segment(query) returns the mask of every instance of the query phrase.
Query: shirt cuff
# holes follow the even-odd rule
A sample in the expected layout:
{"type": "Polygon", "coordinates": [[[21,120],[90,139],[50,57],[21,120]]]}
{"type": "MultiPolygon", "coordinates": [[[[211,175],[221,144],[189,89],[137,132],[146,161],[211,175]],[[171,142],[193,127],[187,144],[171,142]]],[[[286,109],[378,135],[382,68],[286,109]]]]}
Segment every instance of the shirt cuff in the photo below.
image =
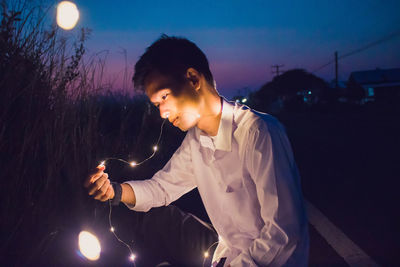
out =
{"type": "Polygon", "coordinates": [[[129,209],[136,211],[148,211],[151,207],[151,202],[150,204],[148,200],[146,202],[146,195],[148,199],[148,195],[145,192],[145,182],[143,181],[127,181],[123,183],[130,185],[135,195],[136,202],[135,205],[124,203],[129,209]]]}

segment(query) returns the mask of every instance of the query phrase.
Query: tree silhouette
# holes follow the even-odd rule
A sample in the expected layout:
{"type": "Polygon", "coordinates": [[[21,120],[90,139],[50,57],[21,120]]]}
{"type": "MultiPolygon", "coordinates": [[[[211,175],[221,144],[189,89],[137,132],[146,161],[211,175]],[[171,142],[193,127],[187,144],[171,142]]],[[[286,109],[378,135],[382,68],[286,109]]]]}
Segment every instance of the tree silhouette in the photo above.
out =
{"type": "Polygon", "coordinates": [[[318,77],[301,69],[294,69],[285,72],[281,75],[277,76],[271,81],[262,86],[259,91],[255,92],[252,96],[252,102],[255,108],[264,111],[272,113],[277,113],[284,109],[287,110],[298,110],[317,104],[326,99],[329,91],[329,88],[325,81],[318,77]]]}

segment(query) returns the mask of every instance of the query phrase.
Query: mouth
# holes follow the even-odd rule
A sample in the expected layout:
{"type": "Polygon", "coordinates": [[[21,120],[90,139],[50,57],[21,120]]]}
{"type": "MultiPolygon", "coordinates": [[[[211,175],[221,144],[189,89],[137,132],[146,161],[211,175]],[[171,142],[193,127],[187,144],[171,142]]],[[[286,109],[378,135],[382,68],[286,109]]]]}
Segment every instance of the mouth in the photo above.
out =
{"type": "Polygon", "coordinates": [[[177,117],[173,119],[172,123],[174,126],[178,126],[177,125],[179,121],[179,117],[177,117]]]}
{"type": "Polygon", "coordinates": [[[175,115],[170,115],[168,118],[169,121],[173,126],[178,127],[177,125],[179,124],[180,118],[179,114],[173,114],[175,115]]]}

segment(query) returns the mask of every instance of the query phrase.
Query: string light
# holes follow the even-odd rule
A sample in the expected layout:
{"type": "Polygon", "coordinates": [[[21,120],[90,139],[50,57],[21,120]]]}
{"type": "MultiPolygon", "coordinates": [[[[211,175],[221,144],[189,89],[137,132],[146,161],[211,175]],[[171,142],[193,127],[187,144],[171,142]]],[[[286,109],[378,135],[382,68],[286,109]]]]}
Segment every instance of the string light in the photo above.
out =
{"type": "Polygon", "coordinates": [[[135,259],[135,255],[132,250],[131,246],[119,238],[120,237],[116,234],[115,229],[112,225],[111,217],[112,213],[112,208],[111,201],[109,201],[109,215],[108,219],[109,219],[110,230],[118,241],[123,244],[129,249],[130,253],[130,259],[133,263],[134,266],[136,266],[134,262],[135,259]]]}
{"type": "MultiPolygon", "coordinates": [[[[100,162],[100,166],[105,166],[105,164],[111,160],[116,160],[128,164],[132,167],[135,167],[140,165],[154,157],[154,156],[158,150],[158,146],[162,136],[163,131],[163,127],[165,123],[168,118],[169,114],[166,114],[166,118],[161,125],[160,132],[159,136],[157,140],[156,145],[153,146],[153,152],[149,157],[138,163],[134,161],[129,162],[125,160],[118,158],[110,157],[100,162]]],[[[109,200],[109,217],[108,215],[110,230],[118,241],[123,244],[128,248],[130,252],[130,256],[129,258],[133,263],[135,267],[135,262],[136,256],[133,252],[131,247],[125,242],[119,238],[115,231],[115,228],[113,227],[111,218],[112,216],[112,209],[111,200],[109,200]]],[[[218,241],[213,243],[204,253],[203,267],[205,263],[205,261],[209,256],[209,252],[213,246],[217,245],[218,243],[222,241],[222,237],[218,236],[218,241]]],[[[195,115],[199,118],[200,118],[200,114],[195,115]]]]}
{"type": "MultiPolygon", "coordinates": [[[[161,125],[160,132],[155,146],[153,146],[153,152],[149,157],[142,161],[138,163],[134,161],[129,162],[119,158],[110,157],[105,159],[106,160],[101,161],[99,166],[105,166],[108,161],[112,160],[116,160],[128,164],[132,167],[134,167],[138,166],[142,164],[153,157],[158,149],[158,146],[162,136],[163,131],[163,127],[167,119],[165,119],[161,125]]],[[[108,218],[110,229],[110,230],[118,241],[123,244],[129,249],[130,253],[130,258],[129,256],[130,261],[132,261],[135,267],[135,262],[136,256],[133,252],[131,246],[119,238],[120,237],[116,234],[115,229],[112,223],[112,209],[111,200],[109,200],[109,214],[108,218]]]]}
{"type": "Polygon", "coordinates": [[[219,241],[214,242],[213,244],[209,246],[209,247],[204,253],[203,265],[202,266],[204,267],[206,259],[209,257],[209,252],[213,246],[218,244],[222,239],[221,240],[219,235],[219,241]]]}
{"type": "Polygon", "coordinates": [[[100,162],[100,165],[98,166],[105,166],[108,161],[114,160],[122,162],[128,164],[132,167],[135,167],[140,165],[154,157],[154,156],[158,150],[158,146],[162,136],[163,132],[163,127],[167,119],[164,119],[164,120],[161,125],[160,132],[156,143],[153,147],[153,153],[147,158],[140,162],[133,161],[129,162],[123,159],[113,157],[109,157],[100,162]]]}

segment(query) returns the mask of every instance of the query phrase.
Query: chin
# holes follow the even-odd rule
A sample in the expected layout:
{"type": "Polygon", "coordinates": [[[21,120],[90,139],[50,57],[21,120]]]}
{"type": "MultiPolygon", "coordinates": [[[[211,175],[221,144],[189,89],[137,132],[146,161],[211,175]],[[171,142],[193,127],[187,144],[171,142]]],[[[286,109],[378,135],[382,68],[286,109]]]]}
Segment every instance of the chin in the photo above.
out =
{"type": "Polygon", "coordinates": [[[181,131],[186,132],[190,129],[189,128],[180,126],[176,127],[179,128],[181,131]]]}
{"type": "Polygon", "coordinates": [[[177,126],[181,131],[186,132],[190,129],[196,126],[194,125],[179,125],[177,126]]]}

